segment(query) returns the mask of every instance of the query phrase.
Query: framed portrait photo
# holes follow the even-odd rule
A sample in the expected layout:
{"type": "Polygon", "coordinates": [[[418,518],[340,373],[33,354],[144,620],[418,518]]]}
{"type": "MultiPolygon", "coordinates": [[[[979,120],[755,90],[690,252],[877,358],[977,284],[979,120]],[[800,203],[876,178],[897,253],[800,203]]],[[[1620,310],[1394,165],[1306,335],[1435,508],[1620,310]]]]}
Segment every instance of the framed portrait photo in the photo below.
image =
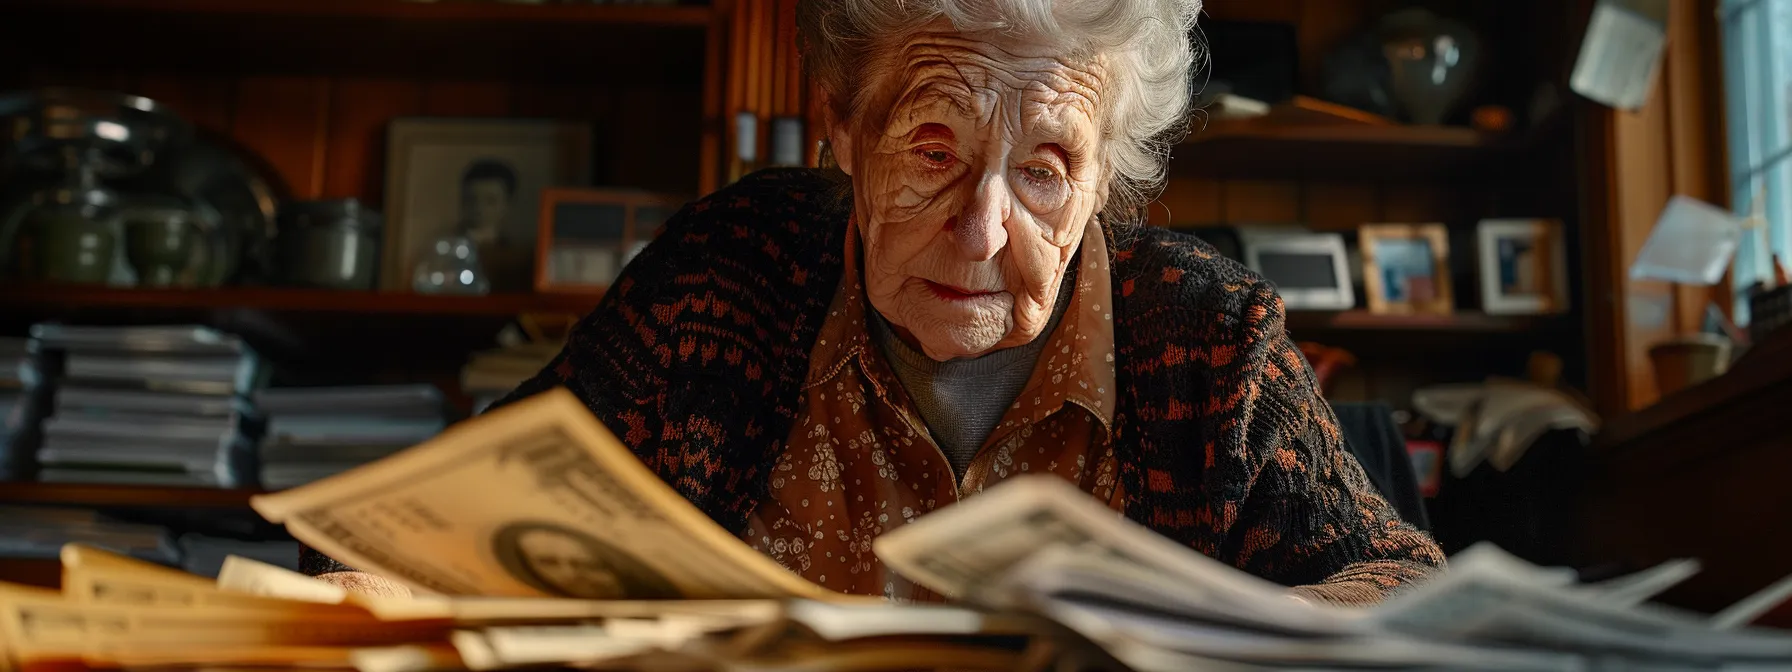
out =
{"type": "Polygon", "coordinates": [[[601,292],[613,283],[627,263],[652,240],[656,232],[686,201],[684,197],[633,190],[590,188],[549,188],[541,193],[538,226],[534,289],[543,293],[601,292]]]}
{"type": "Polygon", "coordinates": [[[1288,310],[1345,311],[1355,306],[1354,289],[1350,276],[1346,244],[1342,234],[1309,231],[1283,226],[1242,226],[1237,229],[1238,246],[1244,265],[1274,284],[1288,310]]]}
{"type": "Polygon", "coordinates": [[[1538,314],[1567,312],[1570,304],[1564,231],[1560,221],[1549,219],[1490,219],[1479,222],[1477,228],[1478,262],[1483,310],[1490,314],[1538,314]]]}
{"type": "Polygon", "coordinates": [[[1366,297],[1371,313],[1394,314],[1450,314],[1453,310],[1453,295],[1449,263],[1448,232],[1442,223],[1422,224],[1368,224],[1361,227],[1359,233],[1366,297]]]}
{"type": "Polygon", "coordinates": [[[526,291],[531,287],[535,260],[539,196],[545,188],[586,185],[590,180],[591,132],[586,124],[545,120],[403,118],[389,125],[385,199],[387,228],[380,285],[387,290],[409,290],[414,267],[444,237],[465,236],[495,291],[526,291]]]}

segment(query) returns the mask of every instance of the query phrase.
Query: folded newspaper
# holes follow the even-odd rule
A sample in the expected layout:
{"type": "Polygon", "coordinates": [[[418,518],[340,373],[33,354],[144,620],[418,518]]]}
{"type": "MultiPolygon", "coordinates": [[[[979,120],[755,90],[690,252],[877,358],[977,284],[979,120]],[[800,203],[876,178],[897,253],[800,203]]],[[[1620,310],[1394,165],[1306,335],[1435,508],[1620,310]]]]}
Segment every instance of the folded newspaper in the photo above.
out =
{"type": "Polygon", "coordinates": [[[1792,591],[1780,584],[1714,618],[1650,604],[1648,599],[1698,571],[1695,561],[1676,561],[1606,583],[1580,584],[1571,570],[1533,566],[1489,546],[1455,556],[1448,571],[1375,607],[1343,608],[1291,600],[1285,588],[1241,572],[1139,527],[1052,476],[1017,478],[881,536],[874,550],[888,566],[950,600],[952,604],[904,604],[837,594],[803,580],[742,543],[664,485],[569,393],[555,390],[456,426],[434,439],[380,462],[294,490],[254,498],[255,509],[315,549],[412,587],[414,598],[371,597],[248,559],[231,557],[215,581],[81,544],[64,547],[62,591],[0,585],[0,669],[255,669],[275,667],[386,672],[563,667],[628,670],[1445,670],[1781,669],[1792,667],[1792,634],[1742,625],[1792,591]]]}

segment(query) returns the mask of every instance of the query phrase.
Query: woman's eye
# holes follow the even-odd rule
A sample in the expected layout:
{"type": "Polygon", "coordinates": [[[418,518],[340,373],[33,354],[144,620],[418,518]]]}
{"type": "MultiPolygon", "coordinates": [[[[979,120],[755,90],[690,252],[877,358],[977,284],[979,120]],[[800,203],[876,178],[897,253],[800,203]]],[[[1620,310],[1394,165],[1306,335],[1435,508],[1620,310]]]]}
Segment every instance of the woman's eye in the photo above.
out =
{"type": "Polygon", "coordinates": [[[1048,168],[1037,166],[1025,166],[1022,171],[1028,178],[1036,182],[1045,182],[1052,181],[1055,177],[1055,172],[1048,168]]]}
{"type": "Polygon", "coordinates": [[[951,154],[946,150],[937,148],[923,148],[917,152],[923,159],[931,163],[938,164],[947,164],[952,158],[951,154]]]}

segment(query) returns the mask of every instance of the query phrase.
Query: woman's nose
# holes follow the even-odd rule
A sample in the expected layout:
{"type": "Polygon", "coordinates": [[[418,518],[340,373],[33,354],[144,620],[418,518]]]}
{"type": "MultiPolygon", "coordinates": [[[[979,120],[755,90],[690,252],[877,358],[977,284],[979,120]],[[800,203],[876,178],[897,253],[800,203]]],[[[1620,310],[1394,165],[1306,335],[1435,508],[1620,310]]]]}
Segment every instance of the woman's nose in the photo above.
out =
{"type": "Polygon", "coordinates": [[[986,261],[993,258],[1006,246],[1007,236],[1005,225],[1009,215],[1010,202],[1002,176],[998,171],[986,175],[977,183],[953,233],[963,253],[973,261],[986,261]]]}

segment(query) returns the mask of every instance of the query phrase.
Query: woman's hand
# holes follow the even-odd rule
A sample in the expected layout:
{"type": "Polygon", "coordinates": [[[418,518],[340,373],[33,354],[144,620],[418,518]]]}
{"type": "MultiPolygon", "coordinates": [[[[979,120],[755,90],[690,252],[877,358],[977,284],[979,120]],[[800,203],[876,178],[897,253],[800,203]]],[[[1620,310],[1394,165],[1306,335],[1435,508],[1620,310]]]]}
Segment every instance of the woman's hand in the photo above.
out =
{"type": "Polygon", "coordinates": [[[411,591],[405,586],[380,576],[359,571],[345,571],[318,575],[315,578],[337,586],[351,593],[375,597],[408,598],[412,597],[411,591]]]}

